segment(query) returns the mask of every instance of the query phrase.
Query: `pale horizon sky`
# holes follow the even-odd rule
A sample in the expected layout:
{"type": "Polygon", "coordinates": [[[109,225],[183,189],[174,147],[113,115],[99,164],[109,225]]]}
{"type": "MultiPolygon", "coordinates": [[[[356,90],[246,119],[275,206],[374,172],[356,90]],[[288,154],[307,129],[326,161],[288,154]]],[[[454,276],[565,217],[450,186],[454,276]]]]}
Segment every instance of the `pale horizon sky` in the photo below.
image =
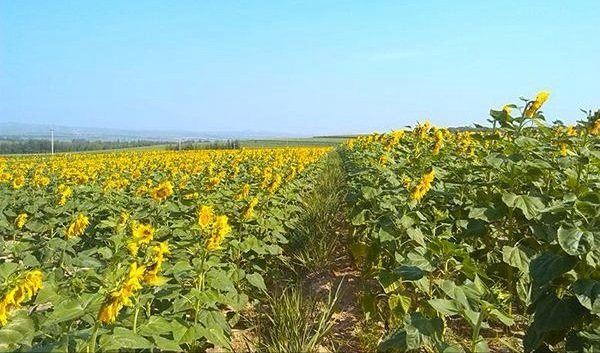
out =
{"type": "Polygon", "coordinates": [[[585,117],[578,109],[600,109],[600,32],[597,28],[600,1],[557,2],[551,1],[316,1],[66,1],[0,0],[0,122],[12,122],[142,130],[235,131],[249,130],[312,135],[382,132],[428,120],[439,126],[485,124],[490,108],[500,109],[504,103],[517,103],[520,96],[533,98],[540,89],[552,94],[543,109],[549,121],[560,119],[569,124],[585,117]]]}

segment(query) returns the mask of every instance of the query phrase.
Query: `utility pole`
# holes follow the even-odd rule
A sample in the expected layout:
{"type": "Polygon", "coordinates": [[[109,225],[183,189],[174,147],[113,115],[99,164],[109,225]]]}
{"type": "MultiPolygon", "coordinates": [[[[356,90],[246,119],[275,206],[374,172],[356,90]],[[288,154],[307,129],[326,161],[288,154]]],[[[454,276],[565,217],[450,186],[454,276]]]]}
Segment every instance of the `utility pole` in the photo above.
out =
{"type": "Polygon", "coordinates": [[[55,130],[53,128],[49,131],[51,131],[51,154],[54,155],[54,132],[55,130]]]}
{"type": "Polygon", "coordinates": [[[178,146],[179,146],[178,150],[181,151],[181,138],[179,138],[178,142],[178,146]]]}

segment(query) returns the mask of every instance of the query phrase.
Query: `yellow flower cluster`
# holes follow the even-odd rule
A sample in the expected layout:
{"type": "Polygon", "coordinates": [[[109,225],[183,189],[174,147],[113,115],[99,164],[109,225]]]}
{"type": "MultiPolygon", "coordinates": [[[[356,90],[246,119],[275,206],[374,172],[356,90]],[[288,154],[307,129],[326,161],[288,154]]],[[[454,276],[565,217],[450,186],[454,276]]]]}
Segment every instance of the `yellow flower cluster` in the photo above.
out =
{"type": "Polygon", "coordinates": [[[22,229],[25,224],[27,220],[28,216],[26,213],[22,213],[18,215],[15,220],[15,227],[18,229],[22,229]]]}
{"type": "Polygon", "coordinates": [[[250,186],[247,182],[246,184],[244,184],[241,191],[237,194],[235,198],[238,200],[242,200],[248,197],[250,190],[251,187],[250,186]]]}
{"type": "Polygon", "coordinates": [[[211,206],[202,205],[199,210],[198,213],[198,225],[200,225],[200,227],[204,229],[208,227],[211,223],[213,218],[214,212],[213,207],[211,206]]]}
{"type": "Polygon", "coordinates": [[[23,187],[25,183],[25,179],[23,176],[19,176],[14,179],[12,184],[14,189],[19,189],[23,187]]]}
{"type": "Polygon", "coordinates": [[[434,133],[434,139],[433,154],[436,155],[438,154],[443,144],[444,136],[443,131],[438,129],[436,129],[434,133]]]}
{"type": "Polygon", "coordinates": [[[152,257],[151,259],[152,263],[146,272],[144,276],[144,282],[149,285],[154,285],[154,286],[162,284],[165,280],[161,277],[157,275],[161,269],[163,263],[166,259],[165,255],[170,252],[168,242],[164,241],[159,243],[155,246],[152,247],[152,257]]]}
{"type": "Polygon", "coordinates": [[[539,92],[534,101],[530,102],[526,110],[524,115],[527,117],[532,117],[541,107],[547,100],[549,97],[549,92],[545,91],[540,91],[542,92],[539,92]]]}
{"type": "Polygon", "coordinates": [[[382,154],[379,159],[379,164],[382,166],[386,166],[388,163],[388,158],[386,154],[382,154]]]}
{"type": "Polygon", "coordinates": [[[258,203],[259,199],[257,197],[253,197],[252,199],[245,208],[243,214],[243,218],[246,219],[253,217],[254,209],[258,203]]]}
{"type": "Polygon", "coordinates": [[[432,169],[429,173],[425,174],[420,180],[411,193],[410,198],[413,200],[420,201],[429,190],[431,189],[432,183],[435,177],[435,171],[432,169]]]}
{"type": "Polygon", "coordinates": [[[414,134],[420,139],[425,139],[431,126],[430,122],[429,121],[425,121],[425,123],[423,124],[418,123],[416,128],[414,130],[414,134]]]}
{"type": "Polygon", "coordinates": [[[148,245],[152,241],[154,236],[155,230],[151,225],[143,224],[138,223],[134,221],[132,225],[132,239],[128,245],[128,250],[132,256],[137,256],[139,249],[142,245],[148,245]]]}
{"type": "Polygon", "coordinates": [[[266,191],[272,194],[276,192],[280,186],[282,182],[282,178],[280,174],[275,174],[275,175],[269,185],[267,186],[266,191]]]}
{"type": "Polygon", "coordinates": [[[173,185],[168,181],[164,181],[161,183],[156,187],[151,190],[151,194],[152,198],[158,201],[161,201],[165,199],[173,194],[173,185]]]}
{"type": "Polygon", "coordinates": [[[85,230],[89,224],[89,218],[83,214],[79,214],[76,218],[69,226],[66,231],[66,238],[69,239],[73,237],[80,236],[84,234],[85,230]]]}
{"type": "Polygon", "coordinates": [[[141,282],[143,281],[146,269],[145,266],[140,266],[135,262],[130,265],[130,266],[127,278],[125,280],[120,287],[120,288],[109,293],[107,300],[103,304],[99,313],[99,320],[104,323],[115,323],[116,318],[123,306],[132,306],[132,298],[136,292],[143,288],[141,282]]]}
{"type": "Polygon", "coordinates": [[[600,118],[599,118],[594,121],[589,130],[590,132],[591,133],[595,135],[600,135],[600,118]]]}
{"type": "Polygon", "coordinates": [[[389,151],[396,147],[404,136],[405,132],[402,130],[395,130],[397,131],[392,131],[389,135],[384,145],[384,149],[389,151]]]}
{"type": "Polygon", "coordinates": [[[563,142],[564,143],[559,143],[559,152],[561,156],[566,156],[568,153],[568,149],[567,144],[563,142]]]}
{"type": "Polygon", "coordinates": [[[19,281],[0,298],[0,326],[5,326],[8,322],[9,314],[11,309],[18,309],[24,301],[31,299],[42,287],[43,273],[39,270],[32,270],[25,273],[19,281]]]}
{"type": "Polygon", "coordinates": [[[72,195],[72,190],[69,186],[62,184],[60,184],[57,188],[57,189],[59,196],[57,202],[60,205],[64,205],[69,197],[72,195]]]}
{"type": "Polygon", "coordinates": [[[224,215],[219,215],[221,216],[217,216],[211,228],[212,233],[208,241],[206,248],[210,251],[215,250],[219,248],[221,243],[225,236],[231,232],[231,227],[228,223],[228,217],[224,215]]]}

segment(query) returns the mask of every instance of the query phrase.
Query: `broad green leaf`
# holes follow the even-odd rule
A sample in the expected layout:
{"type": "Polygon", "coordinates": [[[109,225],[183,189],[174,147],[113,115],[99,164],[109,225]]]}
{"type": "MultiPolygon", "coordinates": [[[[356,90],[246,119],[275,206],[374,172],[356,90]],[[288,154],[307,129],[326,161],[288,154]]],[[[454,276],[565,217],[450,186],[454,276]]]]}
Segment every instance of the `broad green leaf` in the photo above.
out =
{"type": "Polygon", "coordinates": [[[208,287],[223,291],[235,291],[235,287],[233,283],[224,271],[213,268],[206,273],[206,283],[208,287]]]}
{"type": "Polygon", "coordinates": [[[406,229],[406,232],[409,237],[420,245],[422,246],[426,246],[425,240],[425,236],[419,228],[411,228],[413,227],[406,229]]]}
{"type": "Polygon", "coordinates": [[[401,266],[397,268],[394,272],[398,274],[402,279],[412,281],[421,279],[425,274],[425,271],[424,271],[420,268],[416,266],[412,266],[402,265],[401,266]]]}
{"type": "Polygon", "coordinates": [[[445,316],[450,316],[455,315],[460,313],[460,309],[458,308],[456,304],[453,300],[441,299],[431,299],[427,301],[436,311],[445,316]]]}
{"type": "Polygon", "coordinates": [[[534,284],[542,285],[562,275],[573,268],[577,262],[577,257],[558,255],[550,251],[546,251],[531,260],[529,267],[529,272],[534,284]]]}
{"type": "Polygon", "coordinates": [[[363,225],[366,223],[366,219],[367,209],[364,209],[361,211],[352,218],[352,222],[351,220],[352,225],[357,226],[363,225]]]}
{"type": "Polygon", "coordinates": [[[30,319],[25,310],[18,310],[12,312],[8,319],[8,323],[4,326],[0,327],[0,348],[2,344],[9,345],[18,345],[31,346],[32,340],[36,332],[34,322],[30,319]]]}
{"type": "Polygon", "coordinates": [[[503,193],[502,198],[503,202],[509,207],[516,208],[520,209],[523,213],[525,217],[529,220],[536,218],[540,211],[545,208],[545,206],[541,199],[542,198],[526,195],[516,195],[512,193],[503,193]]]}
{"type": "Polygon", "coordinates": [[[381,270],[378,276],[379,282],[383,289],[385,293],[391,293],[397,289],[402,287],[402,278],[400,274],[394,271],[381,270]]]}
{"type": "Polygon", "coordinates": [[[472,309],[467,298],[466,292],[464,290],[461,286],[457,286],[453,281],[449,280],[443,280],[437,284],[444,292],[447,295],[452,299],[458,304],[462,305],[463,309],[472,309]]]}
{"type": "Polygon", "coordinates": [[[0,280],[5,280],[9,278],[12,274],[16,273],[16,272],[19,267],[20,266],[16,263],[10,262],[5,262],[1,264],[0,265],[0,280]]]}
{"type": "Polygon", "coordinates": [[[514,323],[514,319],[509,315],[508,314],[501,311],[496,308],[494,308],[490,310],[489,315],[494,318],[501,322],[505,325],[508,326],[512,326],[514,323]]]}
{"type": "Polygon", "coordinates": [[[154,346],[152,342],[128,329],[120,327],[116,327],[113,332],[113,334],[102,335],[99,341],[100,345],[103,350],[137,349],[149,349],[154,346]]]}
{"type": "Polygon", "coordinates": [[[558,230],[557,234],[559,243],[562,248],[567,254],[575,256],[582,255],[586,253],[592,249],[594,245],[594,237],[591,232],[583,231],[576,227],[565,227],[561,226],[558,230]]]}
{"type": "Polygon", "coordinates": [[[475,351],[474,349],[473,353],[485,353],[490,352],[490,349],[488,345],[486,339],[481,336],[479,336],[475,345],[475,351]]]}
{"type": "Polygon", "coordinates": [[[600,314],[600,281],[589,279],[578,279],[573,285],[573,289],[575,293],[577,298],[582,305],[593,313],[600,314]]]}
{"type": "Polygon", "coordinates": [[[226,349],[230,349],[230,342],[229,338],[225,334],[223,328],[219,326],[213,326],[209,327],[202,328],[199,332],[205,337],[206,337],[209,342],[215,345],[226,349]]]}
{"type": "Polygon", "coordinates": [[[408,296],[403,295],[399,294],[392,294],[388,299],[388,304],[392,312],[396,311],[398,308],[402,315],[406,314],[409,310],[411,305],[411,298],[408,296]]]}
{"type": "Polygon", "coordinates": [[[156,347],[162,351],[167,352],[181,352],[182,348],[174,341],[170,339],[164,338],[160,336],[152,336],[152,338],[156,347]]]}
{"type": "Polygon", "coordinates": [[[542,297],[534,303],[534,314],[533,329],[539,332],[544,332],[568,329],[583,319],[583,315],[586,310],[575,297],[568,297],[558,298],[553,291],[549,291],[542,297]]]}
{"type": "Polygon", "coordinates": [[[266,291],[266,286],[263,277],[258,273],[254,273],[246,275],[246,278],[250,284],[254,286],[263,291],[266,291]]]}
{"type": "Polygon", "coordinates": [[[171,323],[163,317],[155,315],[152,315],[146,322],[139,326],[138,331],[140,335],[147,336],[158,336],[166,333],[171,331],[171,323]]]}
{"type": "Polygon", "coordinates": [[[526,255],[524,251],[522,251],[519,247],[503,246],[502,253],[503,261],[509,265],[518,269],[523,273],[528,273],[529,260],[526,255]]]}
{"type": "Polygon", "coordinates": [[[53,312],[49,315],[48,320],[44,322],[45,326],[59,323],[67,321],[71,321],[77,319],[81,317],[85,314],[85,310],[81,304],[77,299],[68,299],[62,302],[58,302],[54,308],[53,312]]]}
{"type": "Polygon", "coordinates": [[[395,351],[404,352],[408,349],[407,344],[407,332],[403,329],[400,328],[393,331],[383,338],[381,342],[378,344],[377,351],[382,352],[391,351],[395,351]]]}
{"type": "Polygon", "coordinates": [[[378,196],[379,195],[380,191],[372,187],[368,186],[363,186],[361,189],[362,194],[365,200],[371,200],[378,196]]]}

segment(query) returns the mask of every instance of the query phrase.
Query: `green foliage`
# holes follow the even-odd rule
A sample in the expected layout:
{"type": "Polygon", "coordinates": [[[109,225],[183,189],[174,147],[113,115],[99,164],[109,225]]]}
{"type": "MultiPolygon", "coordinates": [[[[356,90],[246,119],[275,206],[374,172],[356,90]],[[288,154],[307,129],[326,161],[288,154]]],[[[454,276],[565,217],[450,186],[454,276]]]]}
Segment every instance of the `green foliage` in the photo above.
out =
{"type": "Polygon", "coordinates": [[[340,150],[348,176],[350,212],[354,235],[350,249],[364,277],[378,279],[381,288],[366,313],[369,318],[380,318],[389,329],[378,345],[380,350],[409,351],[423,348],[438,351],[489,351],[492,344],[510,346],[511,331],[526,330],[521,349],[526,351],[545,350],[590,351],[598,347],[600,258],[600,196],[596,191],[600,183],[600,120],[592,116],[573,127],[548,126],[539,108],[546,98],[542,94],[534,101],[526,101],[525,114],[510,115],[518,106],[512,105],[501,111],[491,110],[491,128],[453,133],[420,125],[412,131],[399,131],[360,137],[345,144],[340,150]],[[435,176],[430,185],[422,178],[433,169],[435,176]],[[412,197],[423,186],[426,190],[422,199],[412,197]],[[428,325],[415,326],[416,318],[428,325]]]}
{"type": "Polygon", "coordinates": [[[26,176],[25,186],[14,188],[10,180],[0,181],[0,301],[19,274],[34,267],[44,272],[43,287],[34,298],[22,303],[23,309],[10,308],[8,323],[0,328],[0,351],[112,351],[119,350],[204,351],[211,347],[221,350],[231,350],[232,329],[252,303],[265,297],[267,288],[265,282],[271,264],[277,262],[302,209],[296,195],[309,189],[324,167],[318,160],[326,151],[310,158],[311,151],[302,157],[302,150],[283,149],[279,150],[241,151],[157,152],[14,158],[0,159],[0,172],[26,176]],[[101,310],[127,279],[131,264],[145,266],[144,277],[153,265],[156,254],[153,248],[167,241],[169,250],[158,274],[161,280],[155,283],[143,281],[142,286],[118,312],[114,323],[99,321],[101,310]],[[206,245],[213,233],[198,224],[198,210],[201,205],[212,205],[216,215],[227,215],[230,228],[218,248],[210,249],[206,245]],[[152,225],[155,231],[152,239],[135,254],[129,250],[136,223],[152,225]],[[82,235],[66,238],[67,229],[79,213],[89,217],[89,224],[82,235]],[[261,186],[265,169],[283,176],[291,175],[273,192],[261,186]],[[152,189],[166,179],[173,184],[174,193],[163,200],[153,199],[152,189]],[[73,190],[64,204],[57,203],[58,185],[65,183],[73,190]],[[35,172],[51,177],[47,185],[34,185],[35,172]],[[207,185],[207,181],[222,170],[224,177],[217,187],[207,185]],[[243,216],[252,197],[260,199],[251,216],[243,216]],[[111,181],[115,174],[129,182],[122,188],[112,187],[111,181]],[[21,212],[29,216],[20,229],[14,221],[21,212]],[[86,175],[93,168],[97,168],[95,178],[78,180],[79,173],[86,175]],[[247,183],[250,193],[245,197],[236,197],[247,183]],[[143,177],[132,177],[136,167],[141,169],[143,177]],[[151,186],[140,193],[138,188],[148,185],[149,179],[151,186]],[[122,212],[130,216],[122,222],[122,212]]]}
{"type": "Polygon", "coordinates": [[[260,324],[258,347],[258,352],[316,352],[320,350],[324,341],[334,324],[332,318],[336,304],[338,300],[342,283],[340,282],[335,291],[329,290],[327,301],[321,301],[313,295],[304,293],[301,284],[284,289],[279,296],[270,297],[266,311],[263,315],[260,324]]]}
{"type": "Polygon", "coordinates": [[[302,211],[291,232],[290,242],[285,247],[286,254],[292,258],[287,267],[298,274],[314,274],[326,271],[336,262],[337,250],[339,246],[339,231],[342,221],[339,217],[343,205],[344,185],[344,179],[340,156],[336,153],[328,155],[324,162],[323,170],[309,192],[302,196],[302,211]]]}

